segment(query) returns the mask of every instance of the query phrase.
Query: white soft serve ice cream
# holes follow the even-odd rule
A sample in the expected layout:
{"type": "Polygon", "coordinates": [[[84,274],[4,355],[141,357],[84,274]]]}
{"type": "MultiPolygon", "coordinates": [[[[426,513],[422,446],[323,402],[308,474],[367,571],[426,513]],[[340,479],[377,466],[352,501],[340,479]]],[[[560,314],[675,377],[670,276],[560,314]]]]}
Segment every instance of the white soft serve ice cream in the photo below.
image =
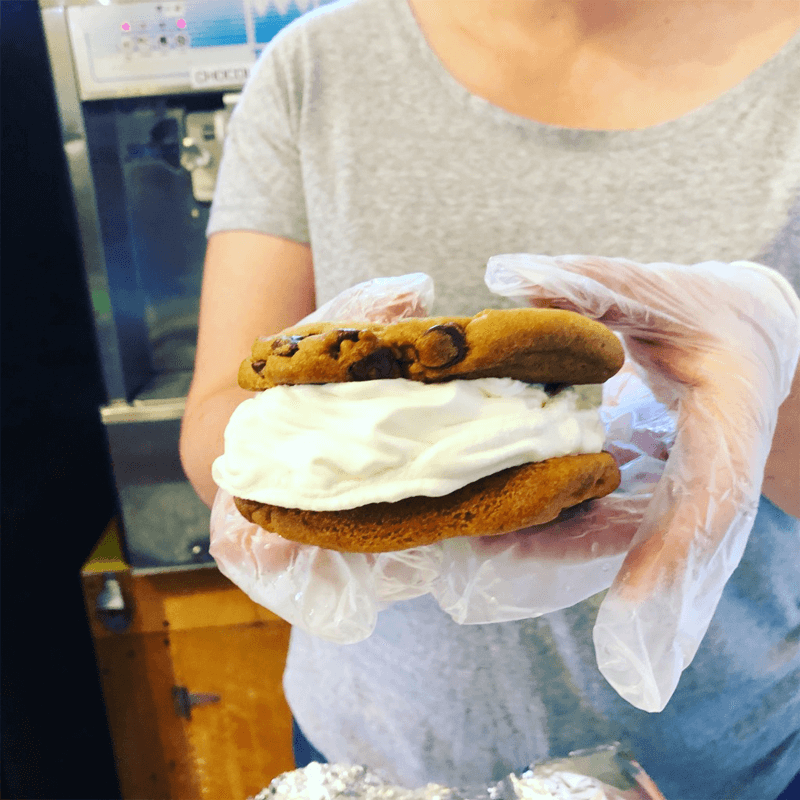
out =
{"type": "Polygon", "coordinates": [[[417,495],[442,496],[505,468],[558,456],[601,452],[605,434],[597,409],[577,410],[577,394],[570,388],[550,397],[539,387],[504,377],[428,384],[402,379],[273,387],[242,403],[234,412],[225,431],[225,453],[213,463],[213,478],[219,486],[234,496],[278,506],[316,511],[346,509],[383,501],[391,502],[417,495]]]}

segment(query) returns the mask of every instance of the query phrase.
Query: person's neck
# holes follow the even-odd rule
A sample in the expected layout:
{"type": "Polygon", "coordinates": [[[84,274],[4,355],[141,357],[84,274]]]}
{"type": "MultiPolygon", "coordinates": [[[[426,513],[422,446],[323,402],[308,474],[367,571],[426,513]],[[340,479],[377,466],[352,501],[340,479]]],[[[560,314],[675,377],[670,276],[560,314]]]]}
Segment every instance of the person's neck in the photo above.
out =
{"type": "Polygon", "coordinates": [[[728,62],[744,40],[759,36],[784,41],[800,26],[800,2],[796,0],[410,0],[413,9],[426,8],[426,15],[437,15],[477,43],[489,46],[500,37],[507,42],[548,42],[566,47],[590,47],[630,63],[655,64],[683,63],[697,58],[709,64],[728,62]]]}
{"type": "Polygon", "coordinates": [[[408,0],[421,28],[440,60],[456,79],[473,92],[510,111],[545,123],[581,128],[627,129],[652,125],[672,119],[706,103],[733,87],[781,49],[800,26],[800,0],[408,0]]]}

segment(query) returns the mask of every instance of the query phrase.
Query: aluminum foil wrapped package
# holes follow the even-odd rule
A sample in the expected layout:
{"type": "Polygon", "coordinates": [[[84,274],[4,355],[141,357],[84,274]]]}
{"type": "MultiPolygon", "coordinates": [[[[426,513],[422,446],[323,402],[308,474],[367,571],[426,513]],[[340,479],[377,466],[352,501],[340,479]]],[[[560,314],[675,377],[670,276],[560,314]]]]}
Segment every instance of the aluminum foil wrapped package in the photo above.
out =
{"type": "Polygon", "coordinates": [[[509,775],[501,781],[469,788],[452,788],[433,783],[416,789],[407,789],[383,780],[379,775],[361,766],[313,763],[304,768],[280,775],[251,800],[334,800],[340,798],[351,798],[355,800],[666,800],[634,758],[620,752],[619,743],[609,745],[572,753],[566,758],[544,762],[509,775]]]}

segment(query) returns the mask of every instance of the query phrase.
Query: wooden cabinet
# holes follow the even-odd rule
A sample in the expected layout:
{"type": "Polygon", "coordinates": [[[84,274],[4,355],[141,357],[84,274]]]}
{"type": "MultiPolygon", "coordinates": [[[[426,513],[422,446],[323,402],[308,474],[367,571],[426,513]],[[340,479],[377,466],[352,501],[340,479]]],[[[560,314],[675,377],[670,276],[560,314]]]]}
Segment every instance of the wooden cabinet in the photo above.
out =
{"type": "Polygon", "coordinates": [[[114,748],[122,796],[127,800],[222,800],[243,800],[257,793],[277,775],[293,768],[290,713],[281,686],[290,629],[287,623],[256,604],[214,568],[175,569],[155,574],[135,573],[123,562],[116,525],[112,522],[82,570],[81,577],[114,748]]]}

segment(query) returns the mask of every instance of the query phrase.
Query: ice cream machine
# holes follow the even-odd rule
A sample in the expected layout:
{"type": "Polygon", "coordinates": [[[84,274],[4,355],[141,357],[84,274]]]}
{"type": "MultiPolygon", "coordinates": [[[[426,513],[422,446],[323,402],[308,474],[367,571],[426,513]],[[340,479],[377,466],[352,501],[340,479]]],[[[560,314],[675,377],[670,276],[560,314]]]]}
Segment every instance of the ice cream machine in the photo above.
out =
{"type": "Polygon", "coordinates": [[[288,22],[330,0],[173,0],[169,2],[127,2],[123,0],[40,0],[68,171],[70,179],[107,400],[99,411],[107,434],[124,531],[125,554],[136,570],[159,570],[178,565],[208,566],[209,513],[186,481],[178,457],[179,428],[193,365],[206,226],[228,119],[252,67],[262,49],[288,22]]]}

